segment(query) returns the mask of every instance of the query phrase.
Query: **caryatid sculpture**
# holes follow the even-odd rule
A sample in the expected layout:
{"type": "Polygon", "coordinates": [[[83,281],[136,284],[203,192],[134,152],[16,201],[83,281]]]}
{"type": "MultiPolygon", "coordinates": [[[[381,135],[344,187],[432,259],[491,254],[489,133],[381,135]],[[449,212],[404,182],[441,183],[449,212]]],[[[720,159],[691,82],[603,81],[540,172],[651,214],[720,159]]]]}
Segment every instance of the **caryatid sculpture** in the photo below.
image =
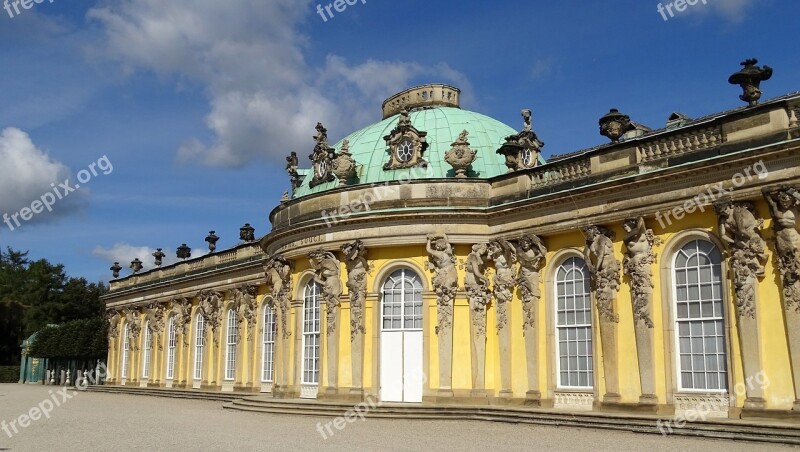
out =
{"type": "Polygon", "coordinates": [[[173,300],[174,311],[176,316],[176,325],[177,331],[182,337],[184,346],[188,347],[190,341],[189,326],[191,325],[192,317],[192,303],[190,299],[183,297],[173,300]]]}
{"type": "Polygon", "coordinates": [[[341,265],[339,261],[332,252],[323,250],[312,251],[308,256],[311,267],[315,270],[314,280],[320,285],[322,292],[322,297],[325,301],[327,308],[327,331],[329,335],[336,332],[336,318],[337,310],[340,305],[340,298],[343,292],[343,288],[341,282],[341,265]]]}
{"type": "Polygon", "coordinates": [[[204,335],[211,327],[212,336],[215,346],[219,346],[219,329],[221,325],[223,298],[222,294],[213,290],[202,290],[199,295],[200,300],[199,309],[204,318],[204,335]]]}
{"type": "Polygon", "coordinates": [[[138,338],[141,331],[141,322],[139,308],[128,308],[125,312],[126,325],[128,329],[129,337],[129,341],[131,345],[131,349],[134,351],[138,350],[138,338]]]}
{"type": "Polygon", "coordinates": [[[118,337],[119,331],[119,323],[121,318],[120,311],[114,309],[106,311],[106,319],[109,323],[108,336],[109,344],[113,344],[113,341],[118,337]]]}
{"type": "Polygon", "coordinates": [[[514,269],[512,267],[517,261],[516,249],[507,241],[503,239],[491,241],[488,245],[488,253],[489,257],[494,263],[495,270],[494,283],[494,295],[497,302],[497,327],[498,331],[504,328],[508,322],[507,315],[507,305],[511,302],[516,281],[514,269]]]}
{"type": "MultiPolygon", "coordinates": [[[[749,202],[733,202],[728,199],[715,204],[715,208],[719,216],[720,237],[728,247],[728,258],[732,271],[738,320],[738,330],[744,375],[756,375],[761,369],[759,337],[756,305],[759,279],[765,275],[765,264],[767,260],[766,243],[759,232],[764,220],[758,219],[755,206],[749,202]]],[[[744,407],[750,409],[763,409],[766,404],[763,394],[763,388],[759,385],[747,385],[744,407]]]]}
{"type": "Polygon", "coordinates": [[[434,272],[433,285],[437,295],[438,307],[438,322],[436,328],[437,335],[444,330],[450,330],[452,326],[453,304],[458,288],[458,275],[456,265],[456,261],[451,244],[445,234],[429,234],[427,238],[427,251],[430,257],[426,265],[427,269],[434,272]]]}
{"type": "Polygon", "coordinates": [[[584,253],[586,265],[590,271],[592,287],[594,294],[599,315],[603,366],[606,383],[606,393],[603,397],[603,402],[614,403],[620,402],[618,370],[617,330],[619,319],[614,310],[614,303],[621,283],[620,278],[620,263],[614,255],[613,232],[603,226],[590,226],[584,230],[586,241],[584,253]]]}
{"type": "Polygon", "coordinates": [[[541,297],[541,292],[539,287],[540,281],[540,272],[545,263],[547,249],[542,239],[535,235],[526,235],[518,240],[517,253],[516,255],[520,265],[516,279],[519,286],[522,298],[524,316],[523,323],[523,329],[525,333],[528,328],[535,326],[536,311],[535,309],[541,297]]]}
{"type": "Polygon", "coordinates": [[[290,308],[292,285],[292,274],[293,268],[291,262],[281,255],[273,255],[264,266],[266,278],[266,284],[271,290],[271,298],[280,315],[282,335],[284,339],[290,338],[291,334],[288,321],[288,317],[290,313],[290,308]]]}
{"type": "Polygon", "coordinates": [[[367,260],[367,250],[361,239],[342,245],[341,250],[343,254],[347,270],[347,286],[350,298],[350,318],[351,352],[352,383],[351,392],[357,394],[363,392],[363,357],[365,352],[364,347],[364,337],[366,333],[364,312],[365,308],[367,289],[367,273],[369,269],[369,264],[367,260]]]}
{"type": "Polygon", "coordinates": [[[655,393],[655,377],[653,337],[652,305],[653,295],[652,266],[656,261],[656,256],[653,249],[659,241],[654,235],[653,230],[647,229],[643,216],[626,220],[623,224],[625,234],[624,241],[626,252],[623,262],[623,271],[629,276],[632,294],[634,328],[637,347],[641,392],[640,403],[653,405],[658,403],[658,399],[655,393]]]}
{"type": "Polygon", "coordinates": [[[489,280],[486,275],[487,244],[477,244],[472,246],[472,252],[468,255],[465,265],[465,285],[470,307],[472,372],[472,386],[474,395],[484,391],[485,385],[485,359],[486,337],[486,314],[487,306],[491,300],[489,289],[489,280]]]}
{"type": "Polygon", "coordinates": [[[797,229],[797,221],[800,210],[800,192],[793,187],[782,187],[778,190],[764,189],[764,195],[769,205],[773,221],[773,228],[775,233],[776,249],[778,256],[776,262],[782,275],[785,306],[787,310],[794,309],[800,312],[800,235],[797,229]]]}
{"type": "MultiPolygon", "coordinates": [[[[257,286],[247,284],[236,288],[234,291],[234,298],[237,315],[237,322],[241,324],[246,322],[248,329],[248,340],[252,340],[256,328],[257,314],[257,286]]],[[[241,328],[239,328],[238,333],[241,337],[241,328]]]]}

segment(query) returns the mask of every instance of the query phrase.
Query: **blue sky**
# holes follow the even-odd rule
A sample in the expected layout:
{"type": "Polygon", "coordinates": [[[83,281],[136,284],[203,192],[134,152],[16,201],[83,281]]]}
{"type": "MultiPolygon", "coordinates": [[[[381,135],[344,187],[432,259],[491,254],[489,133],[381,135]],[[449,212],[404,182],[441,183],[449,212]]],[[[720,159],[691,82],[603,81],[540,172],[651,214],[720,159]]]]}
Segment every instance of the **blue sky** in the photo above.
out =
{"type": "Polygon", "coordinates": [[[581,1],[405,1],[365,0],[323,22],[313,2],[305,0],[86,1],[46,0],[12,17],[0,9],[0,57],[4,70],[0,104],[0,214],[17,212],[50,190],[50,184],[72,177],[105,155],[114,170],[97,176],[54,206],[54,213],[40,214],[13,231],[0,222],[0,246],[31,251],[31,256],[64,263],[70,275],[108,281],[113,260],[127,264],[138,255],[150,265],[149,250],[161,246],[170,256],[182,242],[201,252],[208,230],[217,230],[222,248],[237,244],[239,226],[251,222],[259,236],[269,231],[268,214],[288,187],[283,158],[292,150],[305,158],[313,147],[314,124],[322,120],[334,141],[379,119],[382,100],[414,84],[444,81],[463,88],[464,106],[519,128],[521,108],[533,108],[535,129],[545,144],[545,155],[570,152],[603,143],[596,120],[614,106],[650,127],[661,127],[673,110],[695,117],[740,106],[739,89],[726,83],[743,59],[754,57],[776,69],[773,79],[763,85],[765,99],[800,90],[800,62],[797,38],[800,4],[795,0],[706,0],[665,21],[657,11],[657,0],[581,1]]]}

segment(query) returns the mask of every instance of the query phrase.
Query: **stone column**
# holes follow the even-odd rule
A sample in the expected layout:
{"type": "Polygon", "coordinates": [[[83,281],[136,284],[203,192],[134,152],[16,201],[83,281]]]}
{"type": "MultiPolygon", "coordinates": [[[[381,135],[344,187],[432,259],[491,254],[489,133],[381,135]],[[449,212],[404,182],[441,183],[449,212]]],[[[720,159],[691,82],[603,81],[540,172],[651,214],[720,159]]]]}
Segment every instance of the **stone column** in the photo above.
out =
{"type": "Polygon", "coordinates": [[[519,239],[515,245],[520,266],[517,279],[522,297],[523,319],[523,332],[525,340],[526,356],[526,366],[528,382],[528,390],[526,394],[526,405],[541,406],[541,393],[539,383],[539,351],[538,332],[536,326],[536,321],[538,317],[538,307],[541,296],[540,285],[540,272],[545,263],[547,249],[542,239],[535,235],[526,235],[519,239]]]}
{"type": "Polygon", "coordinates": [[[515,273],[512,267],[517,261],[516,251],[513,245],[504,239],[500,239],[489,243],[487,249],[489,258],[494,262],[495,271],[493,292],[496,302],[496,312],[497,322],[496,327],[498,332],[501,378],[501,388],[498,395],[503,399],[510,399],[513,394],[512,385],[511,362],[512,356],[511,352],[512,342],[509,321],[509,311],[516,283],[515,273]]]}
{"type": "Polygon", "coordinates": [[[452,384],[453,316],[454,302],[458,287],[458,273],[455,265],[456,261],[451,244],[445,234],[429,234],[427,238],[427,250],[430,258],[426,264],[427,269],[434,272],[433,284],[437,297],[437,325],[435,329],[438,339],[439,371],[439,389],[436,397],[453,398],[452,384]]]}
{"type": "Polygon", "coordinates": [[[347,270],[347,285],[350,301],[350,328],[351,350],[352,382],[350,395],[362,401],[364,395],[363,384],[363,361],[365,349],[364,338],[366,332],[365,325],[365,316],[367,288],[367,273],[369,266],[367,259],[367,249],[359,239],[351,243],[347,243],[341,246],[347,270]]]}
{"type": "Polygon", "coordinates": [[[326,306],[326,338],[327,372],[326,371],[327,387],[324,394],[327,396],[336,396],[338,392],[338,344],[340,328],[336,326],[340,324],[340,310],[329,303],[326,306]]]}

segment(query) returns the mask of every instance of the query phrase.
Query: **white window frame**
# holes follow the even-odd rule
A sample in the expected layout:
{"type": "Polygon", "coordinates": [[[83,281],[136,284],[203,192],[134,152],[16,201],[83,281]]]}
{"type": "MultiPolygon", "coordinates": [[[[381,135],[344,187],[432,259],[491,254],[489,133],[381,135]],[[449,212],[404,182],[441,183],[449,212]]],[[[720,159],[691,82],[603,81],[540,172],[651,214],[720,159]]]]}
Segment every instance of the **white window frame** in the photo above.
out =
{"type": "Polygon", "coordinates": [[[196,333],[195,337],[194,358],[194,374],[193,376],[195,381],[200,381],[202,378],[202,369],[204,361],[204,353],[205,343],[204,326],[205,320],[202,314],[197,314],[195,328],[196,333]]]}
{"type": "Polygon", "coordinates": [[[123,333],[123,344],[121,378],[126,380],[128,377],[129,367],[130,338],[129,334],[130,328],[128,324],[126,324],[123,333]]]}
{"type": "Polygon", "coordinates": [[[149,327],[150,325],[150,321],[147,321],[145,325],[144,332],[144,338],[142,376],[143,379],[149,379],[151,362],[152,354],[151,346],[152,340],[152,335],[149,327]]]}
{"type": "Polygon", "coordinates": [[[236,358],[237,336],[237,324],[236,313],[233,309],[229,309],[227,317],[227,337],[226,348],[225,371],[225,381],[234,381],[236,373],[236,358]]]}
{"type": "Polygon", "coordinates": [[[168,323],[168,333],[167,356],[167,361],[166,378],[170,380],[174,379],[175,356],[176,348],[176,333],[175,316],[170,316],[168,323]]]}
{"type": "Polygon", "coordinates": [[[387,277],[382,287],[382,301],[380,304],[381,313],[380,311],[381,331],[422,331],[422,323],[424,304],[422,298],[423,287],[422,282],[418,274],[410,269],[403,268],[395,271],[387,277]],[[390,319],[386,319],[386,304],[392,304],[395,308],[398,303],[393,302],[387,303],[390,299],[389,295],[398,295],[400,300],[399,305],[400,311],[399,317],[393,314],[390,319]],[[399,318],[400,322],[399,328],[385,326],[387,320],[394,322],[399,318]],[[406,288],[406,283],[412,284],[413,288],[410,294],[406,288]],[[412,311],[411,315],[407,315],[407,311],[410,307],[412,311]],[[406,326],[407,321],[411,321],[413,326],[406,326]],[[418,313],[414,312],[416,308],[420,308],[418,313]]]}
{"type": "MultiPolygon", "coordinates": [[[[591,290],[585,291],[582,295],[588,298],[588,307],[583,314],[588,317],[588,322],[571,325],[565,324],[559,325],[559,313],[563,311],[567,315],[566,301],[569,294],[564,295],[565,309],[558,309],[561,298],[559,294],[559,285],[568,282],[575,284],[579,280],[571,279],[559,280],[559,273],[563,270],[568,273],[574,270],[583,273],[584,288],[589,282],[589,272],[584,259],[574,256],[566,259],[555,269],[553,288],[554,298],[553,310],[555,331],[555,352],[556,388],[562,390],[589,391],[593,390],[596,380],[594,361],[594,331],[593,327],[594,305],[591,290]],[[586,338],[581,342],[588,351],[589,355],[582,357],[576,348],[577,359],[588,358],[589,371],[574,369],[580,378],[580,373],[588,373],[590,384],[586,386],[576,385],[562,385],[561,372],[562,344],[560,338],[560,330],[583,329],[586,333],[586,338]],[[569,268],[565,267],[570,264],[569,268]]],[[[572,356],[567,349],[566,355],[568,359],[572,356]]],[[[573,373],[573,369],[568,369],[567,373],[573,373]]],[[[573,342],[568,337],[567,342],[573,342]]],[[[573,297],[579,294],[572,294],[573,297]]],[[[574,342],[579,342],[578,338],[574,342]]]]}
{"type": "MultiPolygon", "coordinates": [[[[673,318],[676,376],[678,392],[685,393],[714,394],[728,394],[730,372],[729,353],[727,341],[725,284],[722,271],[724,263],[722,252],[717,245],[706,239],[692,239],[679,248],[672,257],[672,314],[673,318]],[[690,324],[699,322],[717,322],[722,333],[723,361],[725,365],[725,372],[715,371],[719,374],[724,373],[724,378],[720,381],[725,385],[719,389],[684,388],[682,374],[683,373],[680,324],[685,323],[690,324]],[[712,246],[711,253],[705,254],[712,263],[712,299],[710,303],[721,302],[721,316],[704,317],[691,319],[679,319],[678,310],[678,288],[679,284],[678,271],[688,269],[689,267],[678,268],[677,263],[678,257],[689,245],[694,244],[698,254],[702,252],[698,249],[701,242],[706,243],[712,246]],[[719,262],[712,262],[711,255],[715,249],[720,257],[719,262]],[[719,272],[717,276],[719,281],[718,285],[713,282],[715,268],[719,272]],[[714,300],[715,295],[719,295],[719,300],[714,300]]],[[[705,343],[707,337],[704,335],[699,338],[705,343]]],[[[687,284],[682,284],[688,288],[690,284],[687,278],[687,284]]],[[[698,287],[703,284],[698,278],[698,287]]],[[[691,371],[693,381],[695,371],[691,371]]],[[[703,354],[704,362],[708,355],[703,354]]],[[[702,312],[702,304],[704,300],[700,300],[702,312]]],[[[718,360],[721,354],[716,354],[718,360]]],[[[694,357],[690,353],[690,358],[694,357]]]]}
{"type": "Polygon", "coordinates": [[[277,333],[277,324],[275,312],[273,308],[265,304],[263,310],[263,318],[264,320],[262,342],[262,383],[269,383],[274,382],[275,362],[274,363],[275,351],[275,341],[277,333]]]}
{"type": "Polygon", "coordinates": [[[304,287],[303,308],[302,361],[301,382],[303,385],[314,386],[318,386],[321,369],[321,299],[322,289],[320,285],[313,280],[304,287]],[[309,316],[313,317],[309,321],[309,316]]]}

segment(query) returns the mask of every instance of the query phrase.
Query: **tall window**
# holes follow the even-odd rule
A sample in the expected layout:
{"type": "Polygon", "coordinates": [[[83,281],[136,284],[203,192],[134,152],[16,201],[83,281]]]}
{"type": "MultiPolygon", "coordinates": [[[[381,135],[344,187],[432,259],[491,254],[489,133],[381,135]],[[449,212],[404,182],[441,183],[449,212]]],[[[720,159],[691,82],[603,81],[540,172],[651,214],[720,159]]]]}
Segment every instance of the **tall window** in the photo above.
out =
{"type": "Polygon", "coordinates": [[[175,316],[170,317],[168,324],[168,336],[167,359],[167,365],[166,378],[170,380],[174,378],[174,366],[176,347],[176,337],[175,316]]]}
{"type": "Polygon", "coordinates": [[[205,341],[204,332],[204,317],[199,313],[196,318],[195,348],[194,373],[194,380],[201,380],[202,378],[203,357],[205,341]]]}
{"type": "Polygon", "coordinates": [[[312,281],[306,287],[304,291],[303,344],[303,363],[302,384],[319,384],[320,358],[320,344],[321,340],[320,329],[320,303],[321,287],[317,283],[312,281]]]}
{"type": "Polygon", "coordinates": [[[678,353],[679,390],[715,391],[724,392],[728,389],[727,374],[727,359],[725,342],[721,253],[713,243],[701,240],[696,240],[688,243],[676,253],[674,264],[675,327],[678,353]]]}
{"type": "Polygon", "coordinates": [[[275,340],[277,332],[277,323],[275,317],[274,310],[269,306],[265,304],[264,309],[263,351],[262,364],[262,382],[274,382],[274,356],[275,340]]]}
{"type": "Polygon", "coordinates": [[[382,327],[383,331],[400,330],[415,330],[422,329],[422,285],[418,276],[410,270],[402,269],[391,274],[383,286],[382,321],[382,327]]]}
{"type": "Polygon", "coordinates": [[[130,347],[129,332],[130,330],[129,325],[126,324],[123,334],[123,345],[122,362],[122,366],[121,378],[126,379],[128,376],[129,355],[130,347]]]}
{"type": "Polygon", "coordinates": [[[144,343],[144,354],[143,365],[142,378],[149,378],[150,371],[151,355],[151,343],[152,335],[149,327],[151,323],[148,321],[145,325],[144,332],[145,330],[144,343]]]}
{"type": "Polygon", "coordinates": [[[227,334],[226,356],[225,377],[226,380],[231,381],[235,379],[237,335],[237,328],[236,315],[235,310],[231,309],[228,311],[227,334]]]}
{"type": "Polygon", "coordinates": [[[592,303],[589,273],[584,260],[577,258],[570,258],[558,268],[556,278],[556,326],[558,358],[556,362],[559,387],[587,389],[593,387],[592,303]]]}

